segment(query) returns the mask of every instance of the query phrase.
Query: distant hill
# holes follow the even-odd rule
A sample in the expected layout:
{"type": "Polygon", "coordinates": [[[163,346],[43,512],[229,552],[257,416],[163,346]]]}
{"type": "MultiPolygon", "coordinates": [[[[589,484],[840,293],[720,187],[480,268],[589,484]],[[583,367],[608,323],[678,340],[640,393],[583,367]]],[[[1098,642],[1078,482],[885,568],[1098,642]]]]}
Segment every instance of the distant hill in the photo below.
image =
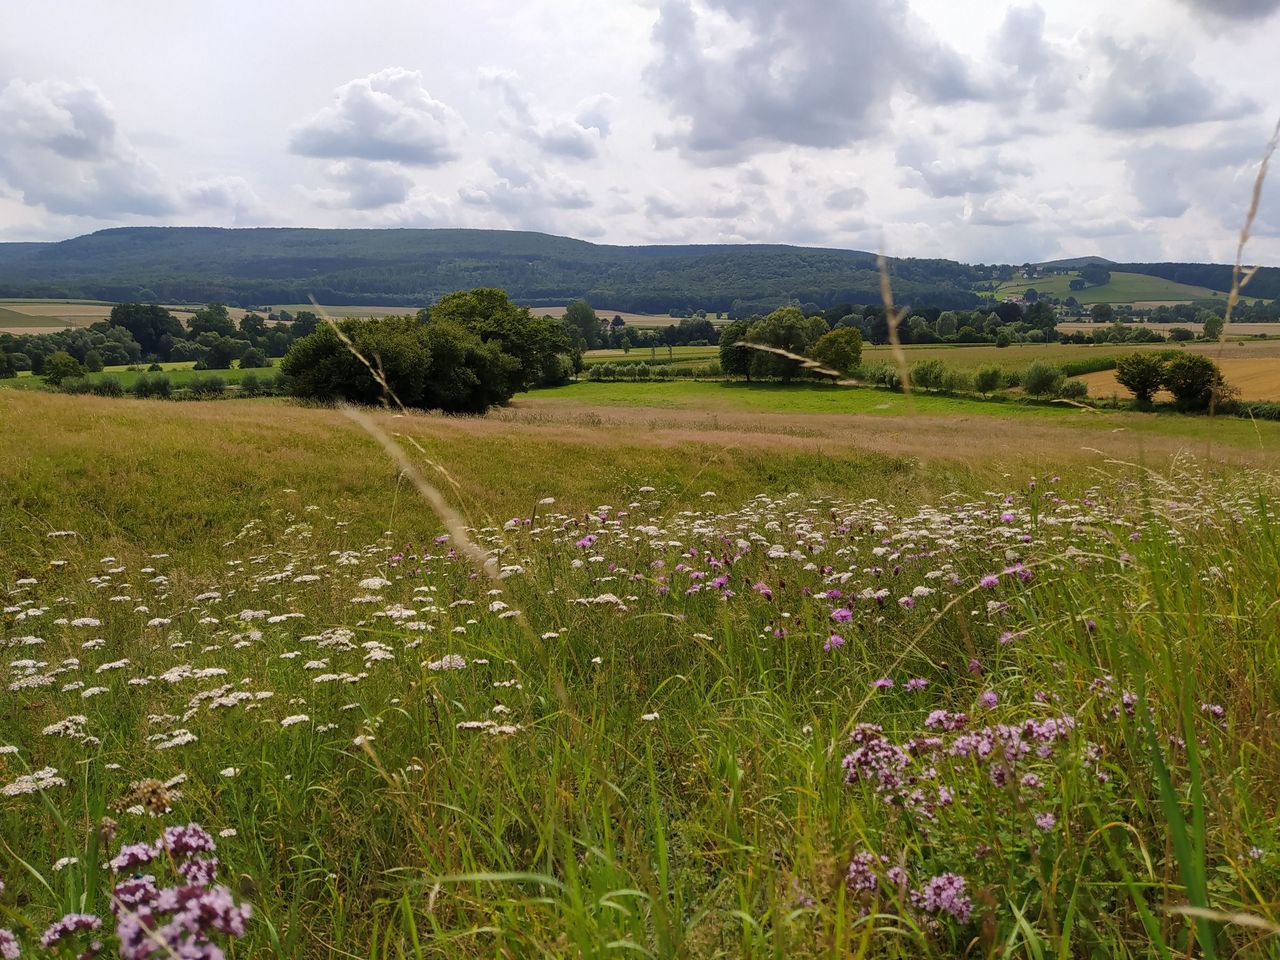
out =
{"type": "MultiPolygon", "coordinates": [[[[727,311],[761,309],[793,300],[828,306],[838,303],[876,303],[881,298],[874,254],[860,251],[765,245],[611,246],[537,233],[487,230],[335,229],[270,228],[242,229],[157,227],[111,229],[60,242],[43,244],[0,244],[0,297],[94,298],[117,301],[198,302],[217,300],[243,306],[301,302],[312,296],[326,304],[424,305],[453,290],[498,285],[522,302],[550,306],[581,297],[611,309],[653,313],[685,308],[727,311]]],[[[946,260],[896,259],[890,265],[898,301],[959,309],[977,304],[974,284],[991,276],[985,270],[946,260]]]]}

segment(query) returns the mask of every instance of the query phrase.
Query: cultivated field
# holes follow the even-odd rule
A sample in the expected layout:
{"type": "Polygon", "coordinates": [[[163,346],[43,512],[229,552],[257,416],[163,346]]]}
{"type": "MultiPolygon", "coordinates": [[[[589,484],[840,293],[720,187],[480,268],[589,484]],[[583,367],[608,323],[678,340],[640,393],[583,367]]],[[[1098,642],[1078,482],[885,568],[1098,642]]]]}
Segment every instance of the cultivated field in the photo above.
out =
{"type": "Polygon", "coordinates": [[[927,956],[1135,956],[1251,952],[1267,934],[1258,926],[1190,921],[1176,912],[1186,902],[1276,923],[1280,751],[1274,726],[1280,612],[1274,603],[1277,424],[1029,407],[821,386],[582,384],[528,395],[488,418],[373,415],[467,520],[449,535],[374,440],[338,412],[269,401],[166,403],[2,391],[0,619],[0,856],[5,924],[30,940],[62,913],[109,915],[112,883],[171,884],[176,870],[229,884],[216,913],[238,956],[927,956]]]}

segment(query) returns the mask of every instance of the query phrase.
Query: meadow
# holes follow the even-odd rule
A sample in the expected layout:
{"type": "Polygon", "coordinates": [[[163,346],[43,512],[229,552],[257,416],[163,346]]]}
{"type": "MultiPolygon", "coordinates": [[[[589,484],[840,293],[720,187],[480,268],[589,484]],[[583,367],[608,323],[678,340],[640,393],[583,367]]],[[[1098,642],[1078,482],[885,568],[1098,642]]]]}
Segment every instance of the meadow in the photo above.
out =
{"type": "Polygon", "coordinates": [[[1030,280],[1019,279],[1001,284],[994,293],[997,298],[1022,294],[1027,288],[1034,288],[1039,294],[1064,299],[1073,295],[1081,304],[1106,303],[1125,303],[1146,306],[1189,302],[1200,299],[1225,299],[1226,291],[1214,291],[1208,288],[1181,283],[1150,275],[1121,272],[1112,272],[1108,283],[1071,291],[1069,284],[1076,274],[1062,274],[1039,277],[1030,280]]]}
{"type": "Polygon", "coordinates": [[[28,947],[45,934],[74,952],[122,922],[158,928],[175,903],[158,888],[198,890],[199,920],[163,928],[171,946],[247,957],[684,956],[1212,956],[1275,951],[1280,881],[1276,571],[1280,566],[1273,510],[1280,425],[996,404],[825,387],[582,384],[531,394],[487,418],[371,414],[465,521],[450,532],[374,438],[338,411],[274,401],[164,403],[0,390],[1,588],[0,923],[28,947]]]}

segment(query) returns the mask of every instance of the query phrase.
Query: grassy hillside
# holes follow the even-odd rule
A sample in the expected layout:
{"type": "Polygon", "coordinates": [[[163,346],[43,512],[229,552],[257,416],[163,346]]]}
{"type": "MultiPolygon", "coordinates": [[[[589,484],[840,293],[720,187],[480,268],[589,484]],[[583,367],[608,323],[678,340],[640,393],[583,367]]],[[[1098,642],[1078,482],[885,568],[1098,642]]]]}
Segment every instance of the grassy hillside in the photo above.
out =
{"type": "Polygon", "coordinates": [[[1069,284],[1076,274],[1047,276],[1029,280],[1021,279],[1002,284],[995,293],[998,298],[1022,294],[1027,288],[1034,288],[1039,294],[1063,299],[1073,295],[1081,304],[1106,303],[1129,303],[1149,301],[1188,301],[1226,296],[1224,292],[1138,273],[1112,272],[1110,281],[1106,285],[1088,287],[1082,290],[1071,290],[1069,284]]]}

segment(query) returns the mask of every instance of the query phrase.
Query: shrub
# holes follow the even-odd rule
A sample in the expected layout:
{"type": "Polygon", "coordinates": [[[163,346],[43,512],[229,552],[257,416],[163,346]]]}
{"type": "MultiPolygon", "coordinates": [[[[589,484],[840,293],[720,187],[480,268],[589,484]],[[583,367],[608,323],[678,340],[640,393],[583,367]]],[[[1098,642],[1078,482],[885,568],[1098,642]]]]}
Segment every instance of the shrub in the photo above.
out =
{"type": "Polygon", "coordinates": [[[172,385],[169,377],[162,373],[152,375],[140,376],[134,383],[133,392],[136,397],[143,398],[168,398],[172,392],[172,385]]]}
{"type": "Polygon", "coordinates": [[[251,397],[260,395],[262,391],[261,381],[256,374],[250,372],[242,377],[239,383],[239,390],[242,395],[251,397]]]}
{"type": "Polygon", "coordinates": [[[1064,378],[1063,374],[1059,368],[1042,361],[1038,361],[1031,364],[1023,373],[1021,379],[1022,386],[1027,394],[1036,397],[1053,396],[1057,394],[1062,385],[1064,378]]]}
{"type": "Polygon", "coordinates": [[[161,372],[163,369],[161,365],[157,362],[152,362],[147,368],[148,372],[161,372]]]}
{"type": "Polygon", "coordinates": [[[124,389],[119,379],[113,376],[105,376],[92,383],[92,391],[96,396],[113,397],[120,397],[124,395],[124,389]]]}
{"type": "Polygon", "coordinates": [[[1072,400],[1081,400],[1088,396],[1088,386],[1085,381],[1078,379],[1068,379],[1061,386],[1058,393],[1059,397],[1072,400]]]}
{"type": "Polygon", "coordinates": [[[270,366],[270,362],[264,352],[257,348],[250,348],[240,357],[239,366],[242,369],[259,368],[265,368],[270,366]]]}
{"type": "Polygon", "coordinates": [[[93,387],[93,383],[83,376],[71,377],[63,379],[59,385],[59,388],[62,392],[70,394],[87,394],[91,392],[93,387]]]}
{"type": "Polygon", "coordinates": [[[963,393],[971,391],[973,387],[973,376],[968,372],[963,370],[948,368],[944,374],[942,387],[945,391],[953,393],[963,393]]]}
{"type": "Polygon", "coordinates": [[[84,359],[84,366],[87,371],[92,372],[102,372],[104,365],[103,356],[97,349],[86,351],[84,359]]]}
{"type": "Polygon", "coordinates": [[[215,375],[206,377],[194,377],[187,385],[188,389],[192,395],[198,398],[212,397],[221,395],[225,392],[226,382],[220,377],[215,375]]]}
{"type": "Polygon", "coordinates": [[[910,382],[913,386],[928,389],[939,389],[943,387],[947,371],[946,365],[939,359],[933,358],[916,362],[910,366],[909,371],[910,382]]]}
{"type": "Polygon", "coordinates": [[[1000,388],[1003,384],[1004,378],[1004,373],[1001,367],[994,365],[989,365],[980,368],[974,373],[973,384],[975,390],[985,396],[1000,388]]]}

